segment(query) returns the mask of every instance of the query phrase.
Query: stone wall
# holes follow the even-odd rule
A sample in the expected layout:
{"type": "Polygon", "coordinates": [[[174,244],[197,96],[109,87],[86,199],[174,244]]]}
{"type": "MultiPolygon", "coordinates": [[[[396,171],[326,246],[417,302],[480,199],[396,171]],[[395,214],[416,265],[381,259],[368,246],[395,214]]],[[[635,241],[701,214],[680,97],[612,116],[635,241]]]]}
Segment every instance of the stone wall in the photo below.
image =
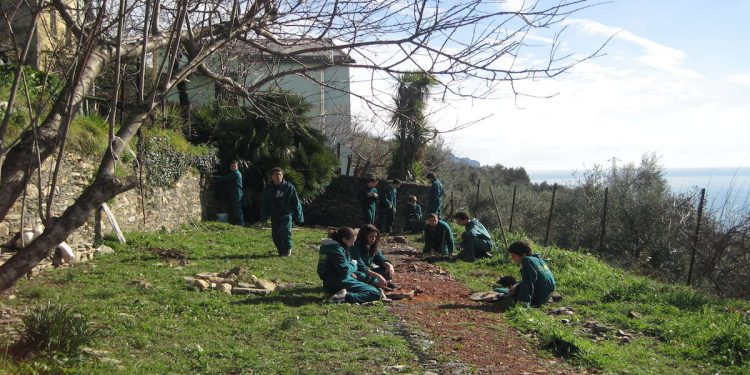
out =
{"type": "MultiPolygon", "coordinates": [[[[145,207],[146,219],[144,224],[139,190],[135,189],[122,194],[108,203],[122,231],[142,231],[173,230],[186,223],[201,221],[201,188],[203,184],[196,172],[187,172],[172,188],[156,188],[145,191],[145,207]]],[[[58,216],[75,200],[92,179],[97,167],[91,160],[74,154],[67,154],[60,172],[52,209],[52,215],[58,216]]],[[[39,210],[37,180],[36,174],[27,188],[23,228],[31,229],[42,222],[38,214],[39,210]]],[[[0,223],[0,243],[7,243],[21,228],[22,199],[19,199],[11,210],[0,223]]],[[[90,251],[94,238],[95,225],[94,212],[85,224],[69,236],[67,242],[75,249],[86,252],[90,251]]],[[[42,190],[47,192],[49,178],[55,164],[49,160],[41,168],[42,190]]],[[[102,231],[104,235],[113,233],[110,224],[102,214],[102,231]]]]}
{"type": "MultiPolygon", "coordinates": [[[[336,176],[323,194],[304,207],[306,225],[344,226],[359,227],[364,223],[363,216],[363,211],[357,198],[357,193],[359,189],[366,185],[365,178],[349,176],[336,176]]],[[[403,228],[404,221],[403,214],[407,201],[408,196],[415,195],[424,212],[426,212],[430,186],[410,183],[404,183],[397,191],[397,213],[393,231],[398,232],[403,228]]],[[[386,182],[380,181],[378,187],[384,186],[386,182]]]]}

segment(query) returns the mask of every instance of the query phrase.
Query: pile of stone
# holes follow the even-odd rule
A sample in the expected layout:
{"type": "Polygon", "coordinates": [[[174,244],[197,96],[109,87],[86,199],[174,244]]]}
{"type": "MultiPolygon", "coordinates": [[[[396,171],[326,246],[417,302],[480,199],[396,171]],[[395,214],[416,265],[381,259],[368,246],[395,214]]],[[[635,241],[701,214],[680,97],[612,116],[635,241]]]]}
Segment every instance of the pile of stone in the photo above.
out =
{"type": "Polygon", "coordinates": [[[245,275],[246,271],[241,267],[235,267],[229,270],[217,273],[202,272],[197,274],[193,277],[185,277],[184,280],[188,285],[198,291],[217,290],[228,294],[241,295],[267,295],[274,291],[278,288],[278,284],[273,281],[258,278],[254,275],[250,275],[250,282],[238,281],[245,275]]]}

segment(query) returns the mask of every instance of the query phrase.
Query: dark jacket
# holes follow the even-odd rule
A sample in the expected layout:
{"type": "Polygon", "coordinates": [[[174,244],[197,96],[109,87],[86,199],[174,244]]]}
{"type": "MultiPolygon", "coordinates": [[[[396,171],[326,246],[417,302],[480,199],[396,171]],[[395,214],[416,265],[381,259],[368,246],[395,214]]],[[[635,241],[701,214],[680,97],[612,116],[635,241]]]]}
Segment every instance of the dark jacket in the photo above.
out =
{"type": "Polygon", "coordinates": [[[517,288],[516,300],[525,304],[535,306],[539,306],[547,302],[551,293],[555,290],[556,286],[555,280],[549,268],[541,257],[537,253],[523,258],[521,262],[521,281],[517,288]]]}
{"type": "Polygon", "coordinates": [[[333,283],[342,281],[350,276],[352,273],[357,271],[357,265],[354,264],[347,249],[335,240],[329,239],[324,239],[320,247],[319,256],[319,261],[317,267],[318,276],[326,283],[333,283]]]}
{"type": "Polygon", "coordinates": [[[451,253],[454,251],[454,242],[452,230],[448,224],[443,220],[439,220],[437,224],[434,228],[428,225],[425,225],[424,236],[424,251],[433,250],[451,253]]]}
{"type": "Polygon", "coordinates": [[[387,259],[381,251],[376,251],[375,254],[371,255],[368,247],[364,242],[356,242],[349,250],[352,259],[358,260],[358,270],[365,272],[375,265],[379,267],[385,267],[387,259]]]}
{"type": "Polygon", "coordinates": [[[301,204],[294,186],[284,179],[281,184],[277,186],[272,183],[266,185],[262,194],[261,207],[261,220],[266,220],[270,217],[279,217],[292,214],[294,220],[298,223],[304,222],[304,216],[301,204]]]}

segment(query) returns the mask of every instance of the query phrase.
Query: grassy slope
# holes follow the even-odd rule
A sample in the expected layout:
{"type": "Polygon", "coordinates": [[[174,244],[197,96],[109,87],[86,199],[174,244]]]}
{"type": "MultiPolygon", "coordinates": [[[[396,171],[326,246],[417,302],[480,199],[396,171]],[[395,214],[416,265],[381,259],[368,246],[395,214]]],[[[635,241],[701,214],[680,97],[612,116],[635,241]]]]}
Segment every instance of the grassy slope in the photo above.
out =
{"type": "MultiPolygon", "coordinates": [[[[127,245],[116,245],[117,253],[73,268],[52,271],[29,282],[20,282],[17,304],[54,303],[79,306],[106,334],[96,342],[96,349],[111,351],[110,357],[121,361],[120,373],[148,374],[307,373],[381,373],[383,365],[416,363],[416,359],[403,339],[393,333],[393,317],[387,313],[382,305],[367,307],[321,303],[323,292],[316,274],[317,253],[310,245],[317,247],[323,232],[311,230],[294,231],[295,253],[290,259],[267,255],[273,247],[268,230],[246,229],[219,224],[202,224],[201,229],[169,234],[130,234],[127,245]],[[232,296],[218,292],[199,292],[189,290],[181,278],[200,272],[217,272],[239,265],[258,277],[302,284],[264,297],[232,296]],[[185,251],[192,261],[185,268],[171,267],[163,260],[146,250],[152,247],[173,248],[185,251]],[[149,289],[139,288],[133,281],[145,280],[154,286],[149,289]]],[[[82,373],[113,373],[114,367],[89,360],[79,368],[82,373]]]]}
{"type": "MultiPolygon", "coordinates": [[[[696,292],[686,287],[664,284],[615,269],[586,254],[551,247],[541,250],[558,281],[558,289],[564,296],[563,302],[541,309],[514,309],[505,314],[512,324],[523,331],[533,333],[541,346],[553,350],[572,343],[580,350],[572,358],[573,363],[581,366],[597,368],[607,372],[635,374],[716,373],[750,373],[750,304],[741,301],[716,299],[696,292]],[[621,345],[611,332],[607,340],[596,342],[581,325],[589,319],[637,335],[630,343],[621,345]],[[572,306],[576,313],[572,316],[548,315],[547,311],[560,306],[572,306]],[[642,318],[628,318],[629,310],[643,314],[642,318]],[[561,323],[562,318],[571,319],[570,325],[561,323]]],[[[505,274],[519,277],[518,267],[504,254],[473,263],[446,263],[442,264],[474,291],[488,290],[497,279],[505,274]]]]}

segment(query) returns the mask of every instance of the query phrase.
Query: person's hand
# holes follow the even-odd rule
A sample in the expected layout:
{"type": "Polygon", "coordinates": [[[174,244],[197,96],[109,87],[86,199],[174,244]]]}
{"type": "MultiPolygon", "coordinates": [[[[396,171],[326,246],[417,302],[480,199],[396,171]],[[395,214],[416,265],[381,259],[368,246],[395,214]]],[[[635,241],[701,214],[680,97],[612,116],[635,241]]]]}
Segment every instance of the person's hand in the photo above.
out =
{"type": "Polygon", "coordinates": [[[375,273],[374,275],[376,278],[376,285],[377,287],[382,288],[387,286],[387,282],[383,276],[379,274],[375,273]]]}
{"type": "Polygon", "coordinates": [[[353,279],[358,279],[358,277],[356,273],[352,273],[351,275],[353,279]]]}
{"type": "Polygon", "coordinates": [[[390,263],[385,263],[386,274],[392,279],[394,276],[395,271],[394,266],[390,263]]]}

